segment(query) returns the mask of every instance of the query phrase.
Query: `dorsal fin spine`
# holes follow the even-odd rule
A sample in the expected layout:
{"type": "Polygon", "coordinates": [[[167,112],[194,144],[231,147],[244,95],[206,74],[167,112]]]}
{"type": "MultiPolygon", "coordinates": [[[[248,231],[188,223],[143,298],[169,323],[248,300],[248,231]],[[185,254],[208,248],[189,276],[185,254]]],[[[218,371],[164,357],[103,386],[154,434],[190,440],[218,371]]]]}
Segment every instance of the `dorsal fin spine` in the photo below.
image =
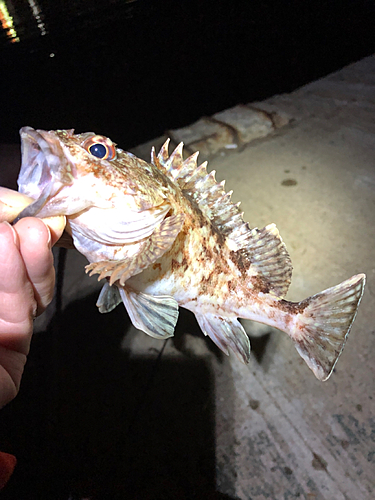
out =
{"type": "Polygon", "coordinates": [[[151,151],[151,163],[156,166],[157,162],[157,160],[155,148],[156,147],[152,146],[151,151]]]}
{"type": "Polygon", "coordinates": [[[181,169],[183,164],[183,158],[182,154],[183,150],[183,144],[182,142],[178,144],[178,145],[165,163],[165,165],[164,165],[167,170],[171,174],[174,179],[177,177],[178,173],[181,169]]]}
{"type": "Polygon", "coordinates": [[[178,177],[179,179],[183,180],[186,176],[191,176],[196,169],[197,167],[197,160],[199,153],[198,151],[190,156],[182,163],[182,167],[179,172],[178,177]]]}
{"type": "Polygon", "coordinates": [[[168,138],[163,145],[160,150],[157,157],[161,165],[165,166],[165,163],[168,159],[169,158],[168,149],[170,141],[170,139],[168,138]]]}

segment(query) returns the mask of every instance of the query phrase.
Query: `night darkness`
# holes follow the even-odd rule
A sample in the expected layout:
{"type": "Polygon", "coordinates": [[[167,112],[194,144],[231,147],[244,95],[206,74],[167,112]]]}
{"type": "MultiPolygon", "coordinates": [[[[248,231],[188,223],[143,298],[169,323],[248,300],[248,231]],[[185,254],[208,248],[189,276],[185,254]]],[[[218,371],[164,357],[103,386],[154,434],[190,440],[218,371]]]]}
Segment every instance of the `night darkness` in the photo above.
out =
{"type": "Polygon", "coordinates": [[[163,134],[165,130],[184,126],[200,118],[235,105],[263,99],[277,93],[288,92],[374,52],[374,3],[368,0],[348,1],[286,1],[232,2],[208,0],[202,1],[132,1],[77,0],[72,2],[39,0],[38,4],[48,33],[42,37],[27,2],[13,2],[21,36],[21,42],[10,44],[3,32],[0,47],[2,73],[0,83],[0,142],[18,142],[18,129],[25,125],[43,129],[74,128],[78,131],[93,131],[109,136],[123,147],[128,148],[163,134]]]}

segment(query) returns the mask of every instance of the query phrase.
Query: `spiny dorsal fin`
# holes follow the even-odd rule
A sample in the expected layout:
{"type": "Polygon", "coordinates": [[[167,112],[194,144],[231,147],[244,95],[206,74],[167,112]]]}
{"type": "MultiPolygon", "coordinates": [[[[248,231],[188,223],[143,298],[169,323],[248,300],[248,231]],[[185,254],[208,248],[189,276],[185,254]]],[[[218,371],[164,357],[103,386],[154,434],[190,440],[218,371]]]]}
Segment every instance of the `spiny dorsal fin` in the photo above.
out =
{"type": "Polygon", "coordinates": [[[291,280],[292,266],[288,253],[276,227],[274,223],[262,229],[250,229],[248,225],[243,219],[243,214],[239,209],[239,205],[231,202],[232,191],[224,192],[224,181],[218,184],[215,178],[215,171],[207,173],[207,161],[197,166],[197,152],[183,161],[183,143],[179,144],[172,154],[168,155],[169,140],[167,140],[162,147],[157,157],[152,153],[152,161],[154,165],[162,169],[173,181],[177,182],[184,193],[193,198],[201,210],[227,239],[227,243],[230,249],[241,254],[244,263],[248,263],[247,275],[251,276],[261,275],[270,290],[281,298],[286,294],[291,280]]]}
{"type": "Polygon", "coordinates": [[[169,140],[167,140],[162,147],[157,157],[153,152],[151,159],[155,166],[161,167],[172,180],[177,182],[183,191],[195,200],[202,211],[217,227],[224,235],[229,236],[233,229],[244,222],[239,207],[231,202],[231,197],[232,191],[226,193],[224,189],[224,181],[218,184],[215,178],[215,171],[207,173],[207,162],[197,165],[198,152],[194,153],[184,161],[182,155],[183,143],[179,144],[172,154],[168,157],[168,150],[169,140]]]}

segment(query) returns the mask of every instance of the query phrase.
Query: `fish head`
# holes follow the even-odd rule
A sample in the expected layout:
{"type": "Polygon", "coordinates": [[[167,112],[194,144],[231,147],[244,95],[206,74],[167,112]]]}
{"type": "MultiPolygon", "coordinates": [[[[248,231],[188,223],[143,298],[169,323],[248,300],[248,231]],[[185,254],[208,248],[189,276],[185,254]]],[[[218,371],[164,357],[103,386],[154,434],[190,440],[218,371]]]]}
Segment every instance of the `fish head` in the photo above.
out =
{"type": "Polygon", "coordinates": [[[19,191],[35,199],[33,203],[24,209],[18,218],[29,216],[48,217],[58,215],[75,216],[91,207],[107,209],[114,208],[119,199],[124,206],[124,199],[131,210],[140,211],[150,209],[163,203],[165,199],[165,188],[159,178],[154,176],[152,170],[153,166],[118,148],[110,139],[91,132],[80,134],[74,134],[74,130],[64,130],[50,131],[36,130],[30,127],[24,127],[20,130],[22,155],[22,163],[18,181],[19,191]]]}

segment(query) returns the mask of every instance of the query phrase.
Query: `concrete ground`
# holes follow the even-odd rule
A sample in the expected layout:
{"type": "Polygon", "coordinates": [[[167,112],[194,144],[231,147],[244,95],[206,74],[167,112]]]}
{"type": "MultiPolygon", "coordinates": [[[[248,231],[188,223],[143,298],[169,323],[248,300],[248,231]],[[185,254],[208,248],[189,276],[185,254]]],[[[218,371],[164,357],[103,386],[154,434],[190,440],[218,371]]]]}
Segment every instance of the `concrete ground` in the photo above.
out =
{"type": "MultiPolygon", "coordinates": [[[[68,252],[61,295],[38,322],[21,392],[0,414],[0,449],[16,454],[20,462],[3,498],[169,499],[211,498],[246,499],[371,500],[375,495],[375,361],[375,250],[375,57],[370,57],[289,94],[219,112],[188,127],[167,132],[175,145],[183,139],[187,152],[201,149],[200,160],[209,159],[218,180],[227,179],[226,188],[234,190],[233,201],[239,201],[252,228],[275,222],[290,253],[294,269],[288,300],[300,300],[364,271],[368,281],[361,306],[344,352],[331,378],[325,383],[318,382],[294,349],[292,342],[281,332],[245,321],[253,348],[250,365],[244,366],[233,356],[225,357],[202,335],[192,315],[182,310],[174,339],[161,343],[134,329],[122,307],[105,316],[97,313],[94,302],[101,285],[84,274],[85,259],[74,251],[68,252]]],[[[2,147],[4,165],[10,166],[14,158],[11,146],[2,147]]],[[[13,185],[15,173],[2,171],[1,185],[13,185]]],[[[136,155],[149,159],[150,143],[135,148],[136,155]]],[[[159,146],[165,138],[157,138],[152,144],[159,146]]],[[[63,259],[63,253],[56,252],[57,261],[63,259]]]]}

